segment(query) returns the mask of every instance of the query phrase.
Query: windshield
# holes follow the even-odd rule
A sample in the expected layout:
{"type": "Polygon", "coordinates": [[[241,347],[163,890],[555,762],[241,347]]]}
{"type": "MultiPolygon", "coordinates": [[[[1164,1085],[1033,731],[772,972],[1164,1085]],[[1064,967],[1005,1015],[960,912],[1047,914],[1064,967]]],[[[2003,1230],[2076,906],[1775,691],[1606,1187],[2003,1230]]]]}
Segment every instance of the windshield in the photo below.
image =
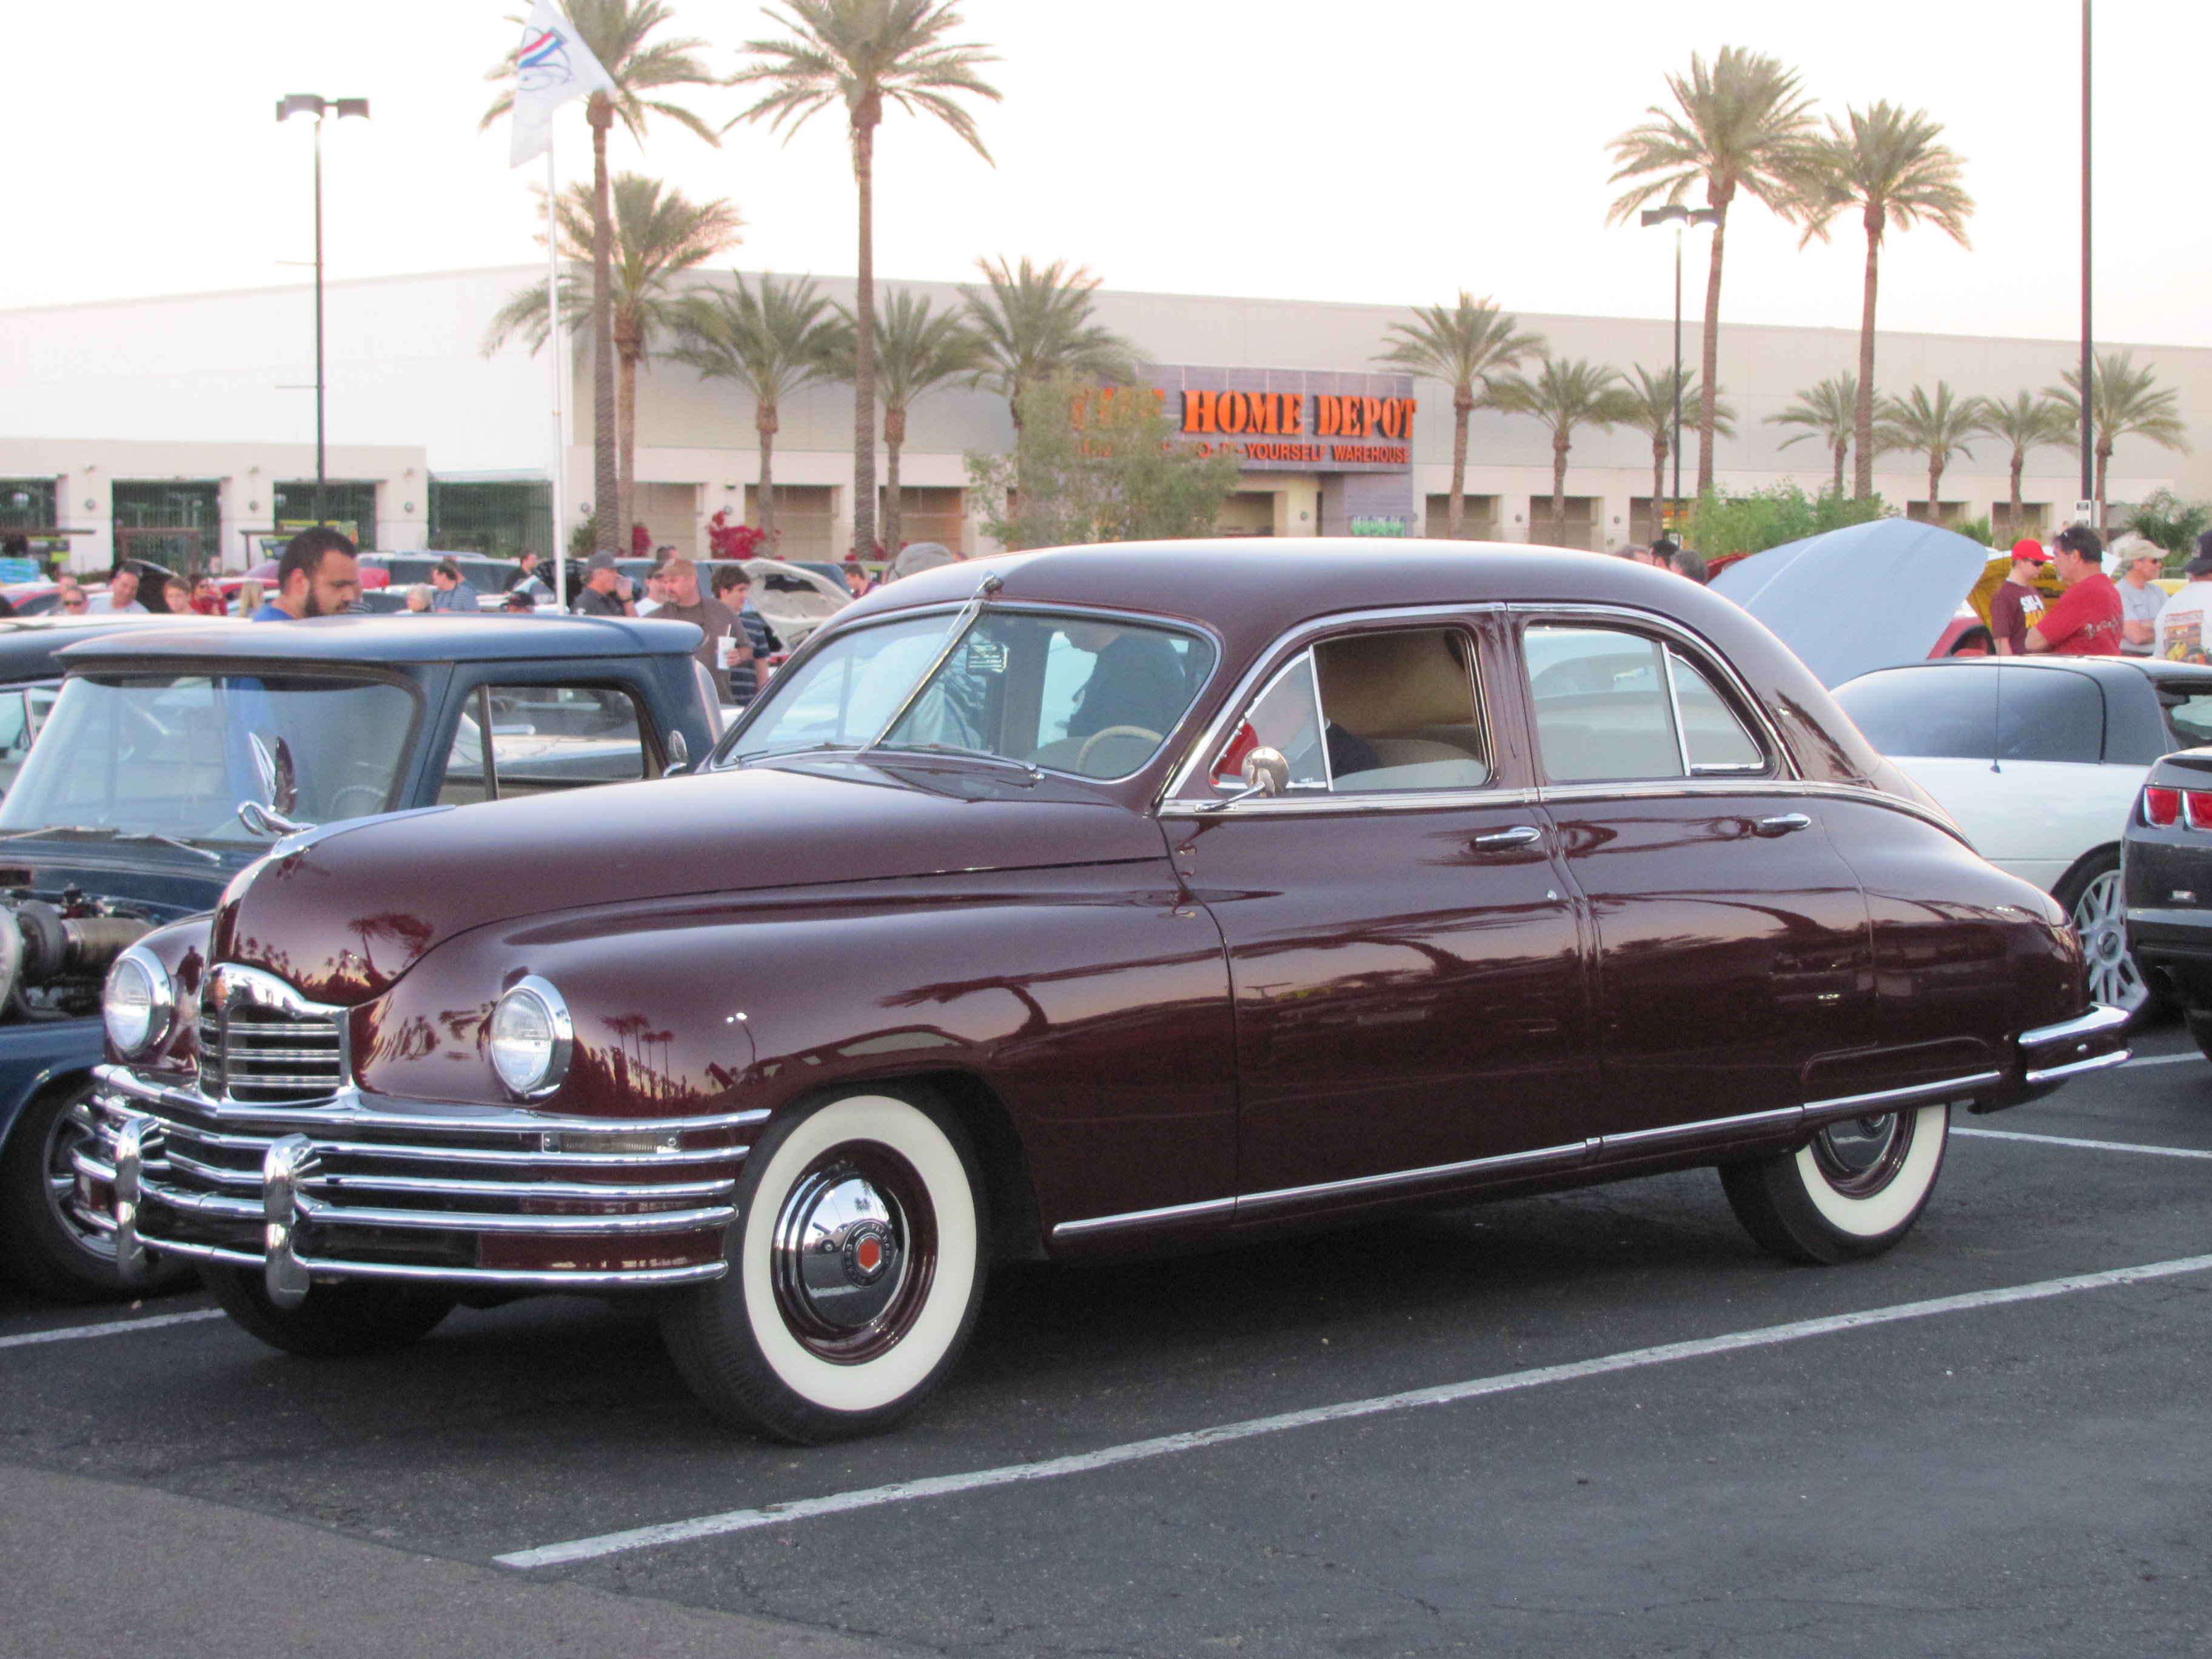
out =
{"type": "Polygon", "coordinates": [[[236,811],[242,800],[267,801],[248,734],[283,740],[293,759],[299,793],[289,817],[312,825],[386,811],[413,722],[414,698],[407,690],[391,684],[325,678],[161,676],[69,679],[0,811],[0,832],[62,826],[253,846],[268,843],[241,823],[236,811]]]}
{"type": "Polygon", "coordinates": [[[888,623],[846,634],[775,681],[733,748],[740,761],[816,748],[865,748],[882,734],[884,748],[984,754],[1095,778],[1126,777],[1148,763],[1190,705],[1213,665],[1214,647],[1200,636],[1170,629],[1062,613],[992,611],[979,617],[917,695],[911,695],[942,651],[956,617],[942,616],[888,623]]]}

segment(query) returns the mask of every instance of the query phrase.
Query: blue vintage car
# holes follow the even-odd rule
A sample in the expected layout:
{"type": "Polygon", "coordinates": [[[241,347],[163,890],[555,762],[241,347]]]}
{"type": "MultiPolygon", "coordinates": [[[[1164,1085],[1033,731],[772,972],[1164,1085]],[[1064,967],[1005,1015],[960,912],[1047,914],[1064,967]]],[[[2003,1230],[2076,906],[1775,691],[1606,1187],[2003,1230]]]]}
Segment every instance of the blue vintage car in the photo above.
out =
{"type": "Polygon", "coordinates": [[[32,1290],[76,1301],[119,1292],[107,1203],[76,1167],[91,1068],[103,1059],[100,987],[115,958],[156,926],[213,908],[228,883],[283,839],[396,811],[452,810],[486,800],[664,775],[708,752],[718,733],[713,687],[692,659],[700,630],[684,623],[494,615],[410,619],[343,617],[283,625],[216,623],[112,630],[58,652],[67,678],[0,810],[0,1267],[32,1290]]]}

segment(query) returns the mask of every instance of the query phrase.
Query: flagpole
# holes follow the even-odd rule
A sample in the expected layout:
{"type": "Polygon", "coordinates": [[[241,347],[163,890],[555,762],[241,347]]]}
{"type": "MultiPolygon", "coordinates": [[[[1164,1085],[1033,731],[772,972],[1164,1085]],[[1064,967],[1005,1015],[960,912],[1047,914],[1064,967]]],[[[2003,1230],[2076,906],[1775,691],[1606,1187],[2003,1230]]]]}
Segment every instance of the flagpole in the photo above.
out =
{"type": "Polygon", "coordinates": [[[566,436],[564,418],[566,353],[559,294],[558,203],[555,149],[550,132],[546,150],[546,233],[548,251],[548,298],[550,355],[552,365],[550,505],[552,547],[550,554],[555,574],[554,589],[557,606],[565,613],[568,604],[563,509],[566,436]]]}

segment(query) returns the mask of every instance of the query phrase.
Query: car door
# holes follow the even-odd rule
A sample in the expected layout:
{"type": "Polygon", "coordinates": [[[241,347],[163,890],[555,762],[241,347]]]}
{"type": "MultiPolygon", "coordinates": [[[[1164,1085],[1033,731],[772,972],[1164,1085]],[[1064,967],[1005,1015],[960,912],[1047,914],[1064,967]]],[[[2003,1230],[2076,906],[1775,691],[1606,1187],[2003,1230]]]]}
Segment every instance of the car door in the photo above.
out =
{"type": "Polygon", "coordinates": [[[1830,841],[1820,798],[1795,783],[1778,742],[1731,675],[1695,641],[1654,620],[1540,614],[1525,617],[1518,634],[1534,745],[1564,866],[1594,918],[1601,1061],[1599,1128],[1608,1150],[1754,1127],[1741,1121],[1793,1111],[1805,1098],[1805,1071],[1817,1057],[1872,1043],[1876,1029],[1869,915],[1856,877],[1830,841]]]}
{"type": "Polygon", "coordinates": [[[1239,1217],[1479,1176],[1481,1169],[1583,1157],[1589,1078],[1588,994],[1580,921],[1528,785],[1523,744],[1498,744],[1483,686],[1499,672],[1498,621],[1490,616],[1403,616],[1345,623],[1286,645],[1191,769],[1165,814],[1182,878],[1222,929],[1234,995],[1239,1085],[1239,1217]],[[1235,799],[1243,756],[1257,744],[1279,749],[1290,761],[1291,784],[1279,798],[1235,799]]]}

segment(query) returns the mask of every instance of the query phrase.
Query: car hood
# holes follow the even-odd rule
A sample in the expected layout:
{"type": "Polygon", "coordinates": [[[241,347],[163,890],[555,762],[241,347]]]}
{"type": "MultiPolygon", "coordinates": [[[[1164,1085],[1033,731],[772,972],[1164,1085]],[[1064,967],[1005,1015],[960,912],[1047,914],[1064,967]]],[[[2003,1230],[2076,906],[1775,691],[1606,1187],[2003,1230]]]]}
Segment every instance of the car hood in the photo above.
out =
{"type": "Polygon", "coordinates": [[[1166,845],[1156,823],[1100,795],[1047,780],[1032,787],[1004,772],[908,771],[848,764],[800,769],[764,768],[570,792],[371,821],[279,849],[234,887],[216,920],[215,959],[264,968],[318,1000],[349,1006],[379,995],[439,942],[499,920],[623,902],[939,874],[1164,859],[1166,845]]]}
{"type": "Polygon", "coordinates": [[[1771,549],[1731,565],[1713,579],[1711,589],[1736,603],[1786,643],[1826,686],[1832,688],[1869,670],[1925,659],[1984,572],[1991,551],[1965,536],[1926,523],[1887,519],[1833,531],[1771,549]]]}

